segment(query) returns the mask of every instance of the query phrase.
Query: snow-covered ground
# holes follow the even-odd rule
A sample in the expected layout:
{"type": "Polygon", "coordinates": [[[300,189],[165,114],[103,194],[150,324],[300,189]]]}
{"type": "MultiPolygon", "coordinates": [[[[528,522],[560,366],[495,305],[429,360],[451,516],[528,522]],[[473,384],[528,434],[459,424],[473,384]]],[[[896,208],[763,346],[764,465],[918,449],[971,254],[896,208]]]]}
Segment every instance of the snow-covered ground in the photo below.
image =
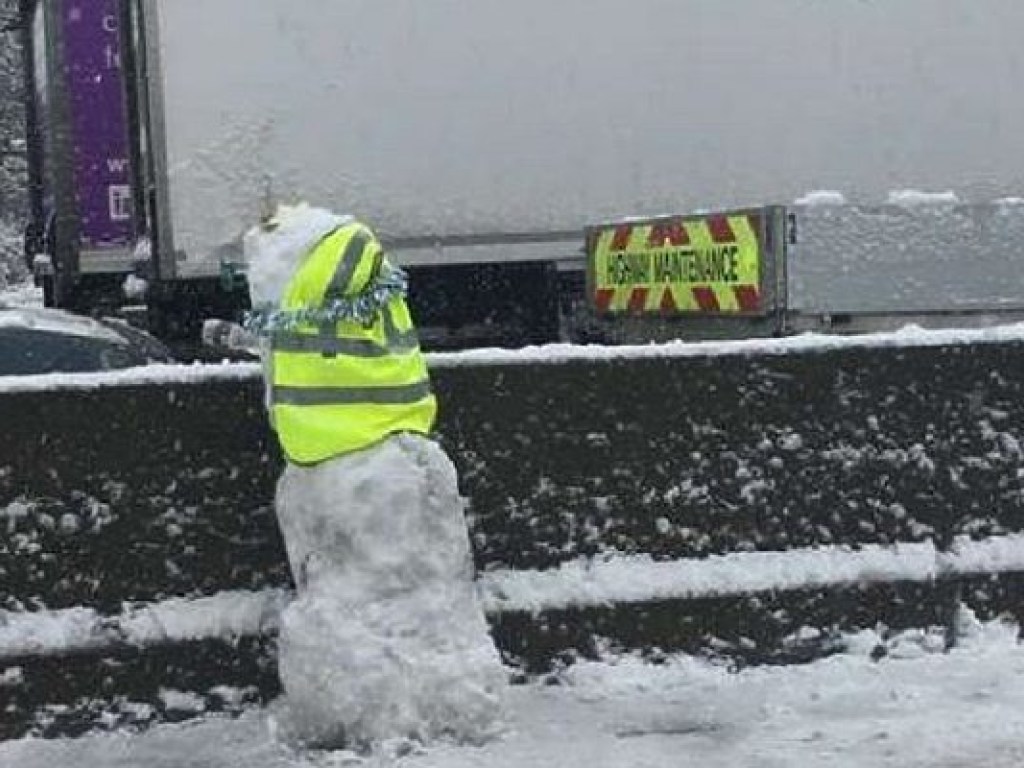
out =
{"type": "Polygon", "coordinates": [[[657,666],[628,656],[604,663],[579,663],[562,673],[557,684],[539,683],[512,688],[510,717],[503,738],[479,748],[440,744],[408,753],[397,743],[364,758],[349,752],[296,754],[273,738],[273,710],[251,710],[238,719],[210,717],[183,724],[159,726],[141,734],[118,732],[57,741],[26,739],[0,744],[0,766],[7,768],[118,768],[144,765],[153,768],[293,768],[395,764],[417,768],[546,768],[696,766],[703,768],[782,768],[787,766],[977,768],[1007,768],[1024,764],[1024,653],[1018,644],[1016,626],[971,624],[961,646],[947,654],[928,650],[927,638],[912,638],[881,662],[871,661],[866,651],[877,638],[864,636],[845,654],[805,666],[753,668],[738,673],[680,656],[657,666]]]}
{"type": "Polygon", "coordinates": [[[0,291],[0,304],[21,307],[41,306],[43,304],[42,289],[30,281],[22,281],[8,286],[0,291]]]}
{"type": "MultiPolygon", "coordinates": [[[[966,623],[959,647],[946,654],[940,636],[914,632],[885,644],[891,651],[881,662],[870,658],[880,639],[871,632],[850,638],[844,654],[805,666],[752,668],[739,672],[681,656],[656,665],[630,656],[576,664],[553,678],[513,688],[505,736],[483,747],[389,743],[375,754],[291,752],[273,736],[277,706],[249,710],[238,719],[208,715],[180,725],[160,725],[140,734],[125,730],[54,742],[29,738],[0,744],[0,768],[106,766],[293,768],[395,763],[425,768],[575,766],[695,766],[745,768],[801,765],[999,768],[1024,764],[1024,659],[1015,625],[966,623]]],[[[940,555],[927,545],[856,553],[825,551],[742,555],[701,563],[654,564],[642,558],[568,567],[545,573],[488,574],[480,586],[490,609],[593,604],[750,589],[864,580],[867,576],[930,580],[941,572],[992,572],[1020,567],[1022,546],[1019,536],[964,546],[952,555],[940,555]]],[[[1024,337],[1024,324],[991,329],[928,331],[915,328],[855,338],[808,335],[797,338],[613,348],[556,346],[511,352],[488,350],[430,357],[431,366],[528,363],[627,357],[804,353],[863,346],[1020,342],[1024,337]]],[[[204,602],[147,607],[119,618],[118,633],[136,639],[209,636],[225,630],[257,632],[274,623],[287,595],[270,592],[253,596],[218,595],[204,602]]],[[[0,649],[57,650],[105,643],[98,616],[84,608],[0,624],[0,649]]],[[[87,388],[137,382],[165,383],[209,377],[248,378],[259,374],[256,365],[242,366],[165,366],[118,373],[0,380],[0,392],[67,387],[87,388]]],[[[39,302],[32,290],[25,288],[0,299],[27,305],[39,302]]],[[[0,677],[0,708],[5,684],[18,684],[0,677]]],[[[828,205],[824,194],[807,204],[828,205]]]]}

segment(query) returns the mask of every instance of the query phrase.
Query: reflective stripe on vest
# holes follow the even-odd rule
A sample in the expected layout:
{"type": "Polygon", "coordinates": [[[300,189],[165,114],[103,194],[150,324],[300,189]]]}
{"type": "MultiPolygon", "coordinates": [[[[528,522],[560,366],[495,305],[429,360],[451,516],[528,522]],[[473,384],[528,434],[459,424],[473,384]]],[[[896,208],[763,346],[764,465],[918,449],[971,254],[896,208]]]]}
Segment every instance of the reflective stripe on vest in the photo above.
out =
{"type": "Polygon", "coordinates": [[[424,379],[414,384],[405,386],[377,387],[293,387],[275,386],[273,393],[274,401],[283,405],[316,406],[329,405],[349,405],[362,403],[373,404],[407,404],[414,403],[431,395],[430,380],[424,379]]]}
{"type": "Polygon", "coordinates": [[[320,334],[315,336],[292,331],[276,331],[271,336],[273,348],[277,351],[294,353],[319,354],[326,356],[343,355],[366,358],[378,358],[392,354],[408,352],[418,349],[418,337],[414,329],[402,331],[397,328],[393,315],[393,311],[389,304],[382,310],[382,321],[385,338],[385,346],[369,339],[342,338],[336,335],[332,326],[332,335],[325,335],[322,330],[320,334]]]}
{"type": "Polygon", "coordinates": [[[351,286],[353,280],[367,246],[371,244],[371,236],[363,229],[352,236],[338,261],[337,265],[324,294],[323,300],[325,305],[334,300],[359,291],[363,286],[351,286]]]}
{"type": "Polygon", "coordinates": [[[372,277],[373,267],[380,254],[380,247],[375,238],[360,224],[350,224],[332,232],[316,244],[289,282],[282,299],[281,309],[294,310],[312,306],[322,306],[334,299],[355,295],[366,287],[372,277]]]}

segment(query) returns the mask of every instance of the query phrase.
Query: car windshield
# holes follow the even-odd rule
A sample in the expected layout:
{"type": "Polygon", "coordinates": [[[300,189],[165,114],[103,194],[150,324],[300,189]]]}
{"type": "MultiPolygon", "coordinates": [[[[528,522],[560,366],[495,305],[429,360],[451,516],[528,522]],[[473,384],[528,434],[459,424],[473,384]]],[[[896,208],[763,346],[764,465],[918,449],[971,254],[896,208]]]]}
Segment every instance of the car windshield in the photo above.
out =
{"type": "Polygon", "coordinates": [[[113,340],[20,327],[0,327],[0,375],[25,375],[51,373],[95,371],[109,370],[147,364],[150,360],[146,354],[113,340]]]}

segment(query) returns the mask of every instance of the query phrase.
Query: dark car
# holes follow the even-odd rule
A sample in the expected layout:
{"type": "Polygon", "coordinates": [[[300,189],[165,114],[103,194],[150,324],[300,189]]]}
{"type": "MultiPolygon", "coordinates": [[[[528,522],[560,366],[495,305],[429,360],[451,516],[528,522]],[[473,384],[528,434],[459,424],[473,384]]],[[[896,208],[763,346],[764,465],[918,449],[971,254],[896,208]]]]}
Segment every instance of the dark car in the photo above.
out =
{"type": "Polygon", "coordinates": [[[155,363],[175,363],[173,353],[154,337],[119,320],[98,320],[55,309],[36,307],[12,307],[0,305],[0,376],[99,371],[127,368],[155,363]]]}

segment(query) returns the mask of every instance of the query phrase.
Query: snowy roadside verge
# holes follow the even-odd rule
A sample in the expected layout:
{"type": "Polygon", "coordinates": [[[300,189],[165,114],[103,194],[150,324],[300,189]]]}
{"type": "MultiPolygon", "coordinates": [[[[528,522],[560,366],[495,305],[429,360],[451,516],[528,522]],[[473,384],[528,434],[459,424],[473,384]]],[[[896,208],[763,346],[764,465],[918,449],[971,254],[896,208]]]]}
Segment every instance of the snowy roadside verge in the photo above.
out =
{"type": "Polygon", "coordinates": [[[929,646],[909,641],[900,659],[874,661],[862,650],[879,639],[865,631],[862,645],[851,645],[849,651],[809,665],[733,669],[684,656],[672,656],[655,665],[631,654],[597,663],[582,661],[562,671],[556,686],[547,681],[513,687],[510,693],[510,729],[506,736],[482,748],[440,744],[399,759],[385,753],[363,759],[351,752],[293,753],[274,740],[268,724],[275,707],[251,708],[234,718],[207,713],[186,723],[160,725],[141,731],[111,726],[74,739],[21,738],[0,743],[0,764],[30,768],[67,768],[84,765],[111,768],[141,765],[244,766],[248,768],[328,768],[387,765],[427,768],[648,768],[655,766],[699,765],[703,768],[762,768],[769,766],[928,768],[963,766],[1007,768],[1020,765],[1024,720],[1024,688],[1019,684],[1024,662],[1014,627],[994,623],[970,626],[960,644],[948,653],[929,652],[929,646]]]}
{"type": "MultiPolygon", "coordinates": [[[[737,553],[698,560],[656,561],[646,556],[610,556],[595,560],[576,561],[545,571],[494,570],[481,575],[477,586],[489,615],[513,612],[536,613],[548,609],[585,608],[674,599],[688,599],[888,582],[929,582],[939,578],[1024,571],[1024,533],[975,541],[959,539],[951,552],[940,552],[930,542],[889,546],[839,547],[770,552],[737,553]]],[[[82,608],[24,613],[0,612],[0,664],[25,658],[108,651],[123,647],[143,648],[178,642],[266,634],[276,630],[278,615],[291,597],[286,590],[270,589],[257,592],[227,591],[205,598],[171,600],[127,608],[121,615],[104,616],[91,609],[82,608]]]]}

